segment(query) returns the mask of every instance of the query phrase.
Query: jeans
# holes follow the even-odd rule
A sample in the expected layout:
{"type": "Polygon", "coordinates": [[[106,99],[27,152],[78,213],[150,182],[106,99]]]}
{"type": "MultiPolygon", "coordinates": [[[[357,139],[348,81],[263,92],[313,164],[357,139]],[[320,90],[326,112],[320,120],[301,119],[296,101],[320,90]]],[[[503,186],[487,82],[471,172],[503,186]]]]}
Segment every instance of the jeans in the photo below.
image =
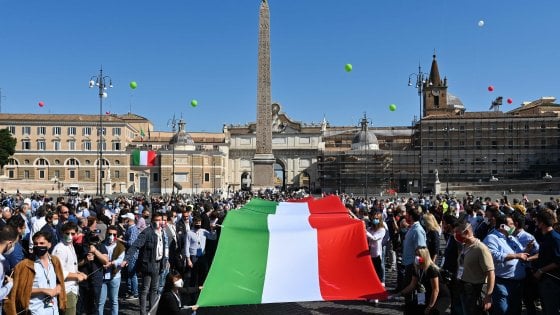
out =
{"type": "Polygon", "coordinates": [[[137,297],[139,293],[138,292],[138,278],[136,268],[135,266],[130,267],[130,264],[127,269],[127,288],[128,292],[132,294],[133,296],[137,297]]]}
{"type": "Polygon", "coordinates": [[[169,268],[164,268],[161,272],[159,276],[158,293],[158,295],[162,295],[161,294],[166,281],[166,278],[169,272],[169,268]]]}
{"type": "Polygon", "coordinates": [[[385,282],[385,272],[382,260],[382,256],[377,256],[379,257],[372,257],[372,260],[375,270],[380,281],[383,283],[385,282]]]}
{"type": "Polygon", "coordinates": [[[560,298],[559,300],[560,292],[560,281],[552,278],[548,276],[544,275],[538,284],[539,290],[542,306],[542,314],[545,315],[553,314],[557,315],[560,308],[560,298]]]}
{"type": "Polygon", "coordinates": [[[153,271],[143,272],[142,283],[142,287],[140,295],[140,315],[146,315],[148,310],[146,309],[147,305],[147,299],[149,295],[149,306],[153,307],[157,296],[157,292],[159,281],[159,273],[158,269],[153,271]]]}
{"type": "Polygon", "coordinates": [[[496,280],[493,292],[492,299],[492,315],[521,314],[521,301],[522,293],[521,280],[505,279],[496,277],[496,280]]]}
{"type": "Polygon", "coordinates": [[[104,280],[101,288],[101,292],[99,305],[98,312],[99,315],[104,315],[104,306],[108,296],[111,306],[111,315],[118,315],[119,302],[118,301],[118,295],[121,277],[116,277],[110,280],[104,280]]]}

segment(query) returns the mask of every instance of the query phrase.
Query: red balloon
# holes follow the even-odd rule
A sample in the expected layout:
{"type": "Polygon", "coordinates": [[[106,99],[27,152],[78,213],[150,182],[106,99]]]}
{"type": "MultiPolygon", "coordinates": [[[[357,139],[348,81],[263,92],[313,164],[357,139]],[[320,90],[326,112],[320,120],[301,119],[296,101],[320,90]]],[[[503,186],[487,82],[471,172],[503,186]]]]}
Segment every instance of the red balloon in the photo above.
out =
{"type": "Polygon", "coordinates": [[[41,107],[45,106],[44,105],[44,102],[42,101],[41,101],[37,104],[41,107]]]}
{"type": "Polygon", "coordinates": [[[510,98],[508,98],[507,101],[508,104],[512,104],[513,102],[514,101],[510,98]]]}
{"type": "Polygon", "coordinates": [[[104,114],[109,115],[112,113],[110,111],[105,111],[107,112],[104,114]]]}
{"type": "Polygon", "coordinates": [[[488,87],[488,91],[490,92],[494,91],[494,87],[491,85],[489,86],[488,87]]]}

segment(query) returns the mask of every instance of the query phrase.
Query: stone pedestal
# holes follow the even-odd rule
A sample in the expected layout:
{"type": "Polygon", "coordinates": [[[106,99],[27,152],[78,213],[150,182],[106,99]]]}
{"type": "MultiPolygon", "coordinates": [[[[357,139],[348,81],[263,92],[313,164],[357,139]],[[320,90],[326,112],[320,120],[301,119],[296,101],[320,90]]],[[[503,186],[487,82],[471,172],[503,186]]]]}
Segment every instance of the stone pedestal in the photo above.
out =
{"type": "Polygon", "coordinates": [[[274,188],[274,167],[275,159],[272,154],[256,154],[253,160],[252,189],[255,190],[270,188],[274,188]]]}
{"type": "Polygon", "coordinates": [[[441,184],[439,180],[437,180],[434,184],[434,194],[440,194],[441,192],[441,184]]]}

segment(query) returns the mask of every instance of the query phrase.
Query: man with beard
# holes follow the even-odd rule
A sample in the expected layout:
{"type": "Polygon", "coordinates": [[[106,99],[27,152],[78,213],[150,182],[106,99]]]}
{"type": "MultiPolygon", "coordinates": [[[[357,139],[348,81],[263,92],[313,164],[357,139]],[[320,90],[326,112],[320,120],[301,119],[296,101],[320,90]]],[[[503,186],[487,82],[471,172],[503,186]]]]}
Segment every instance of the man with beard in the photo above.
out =
{"type": "Polygon", "coordinates": [[[478,239],[474,236],[472,225],[465,220],[459,223],[454,232],[455,240],[463,246],[459,256],[457,273],[457,277],[461,294],[460,298],[463,311],[463,315],[477,315],[484,311],[489,310],[492,305],[492,296],[494,288],[495,279],[494,266],[492,256],[488,248],[478,239]],[[480,298],[483,291],[483,286],[486,282],[486,291],[482,302],[480,298]]]}

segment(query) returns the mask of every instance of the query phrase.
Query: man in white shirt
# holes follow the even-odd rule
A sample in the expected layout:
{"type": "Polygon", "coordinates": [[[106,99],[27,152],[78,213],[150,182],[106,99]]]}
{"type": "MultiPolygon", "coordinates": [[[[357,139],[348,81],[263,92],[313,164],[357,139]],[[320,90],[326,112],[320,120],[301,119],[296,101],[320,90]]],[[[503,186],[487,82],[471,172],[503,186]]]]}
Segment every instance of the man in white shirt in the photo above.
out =
{"type": "Polygon", "coordinates": [[[78,265],[77,256],[73,244],[73,238],[77,231],[77,225],[72,222],[67,222],[61,227],[62,239],[54,248],[52,255],[58,257],[61,263],[64,278],[65,290],[67,297],[67,305],[65,311],[65,315],[75,315],[79,289],[78,282],[83,281],[87,279],[87,275],[78,271],[78,265]]]}

